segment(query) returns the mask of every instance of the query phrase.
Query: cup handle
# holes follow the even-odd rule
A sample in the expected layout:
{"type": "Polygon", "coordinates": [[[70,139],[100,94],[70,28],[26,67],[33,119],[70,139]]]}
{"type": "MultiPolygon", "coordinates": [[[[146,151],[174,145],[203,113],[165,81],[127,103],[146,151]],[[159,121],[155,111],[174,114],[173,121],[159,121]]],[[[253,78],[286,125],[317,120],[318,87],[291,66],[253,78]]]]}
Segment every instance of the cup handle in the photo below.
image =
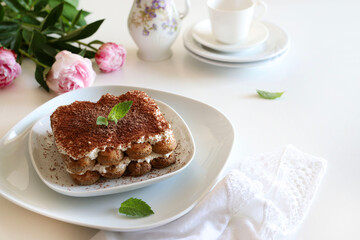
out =
{"type": "Polygon", "coordinates": [[[264,1],[260,0],[257,0],[256,3],[256,8],[260,7],[261,8],[262,8],[261,12],[255,16],[254,17],[253,21],[258,21],[262,19],[265,15],[267,11],[267,5],[264,1]]]}
{"type": "Polygon", "coordinates": [[[185,10],[182,12],[179,11],[179,16],[181,20],[186,17],[189,11],[190,7],[190,0],[185,0],[185,10]]]}

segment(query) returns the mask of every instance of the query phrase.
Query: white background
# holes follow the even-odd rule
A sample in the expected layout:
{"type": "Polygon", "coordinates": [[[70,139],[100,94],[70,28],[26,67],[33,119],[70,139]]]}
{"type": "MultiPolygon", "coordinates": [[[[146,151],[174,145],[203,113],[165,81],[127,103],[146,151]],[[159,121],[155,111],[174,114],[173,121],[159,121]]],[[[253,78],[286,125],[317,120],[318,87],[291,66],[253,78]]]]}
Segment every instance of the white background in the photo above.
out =
{"type": "MultiPolygon", "coordinates": [[[[191,11],[183,23],[182,31],[173,47],[173,58],[162,62],[152,63],[139,60],[136,55],[137,49],[127,30],[127,18],[132,4],[131,0],[80,0],[81,7],[93,13],[86,19],[90,22],[103,18],[107,19],[92,39],[122,43],[128,51],[127,63],[122,71],[108,74],[100,73],[94,64],[98,74],[94,85],[123,85],[145,87],[173,92],[205,102],[221,110],[233,122],[236,132],[236,139],[228,168],[234,167],[244,158],[260,152],[270,151],[291,143],[302,151],[328,159],[328,169],[315,200],[305,221],[299,230],[291,239],[357,239],[360,233],[358,216],[360,212],[360,110],[359,106],[360,80],[360,26],[360,1],[352,0],[267,0],[268,12],[265,19],[285,29],[291,38],[291,47],[286,56],[271,64],[249,69],[229,69],[212,66],[193,59],[185,50],[182,43],[182,34],[185,27],[208,17],[205,0],[193,0],[191,11]],[[260,99],[256,94],[256,89],[275,91],[286,91],[282,98],[272,101],[260,99]]],[[[0,197],[0,239],[90,239],[98,230],[85,228],[51,219],[28,211],[0,197]]],[[[34,65],[30,60],[22,63],[23,74],[10,86],[0,91],[0,136],[4,135],[15,124],[38,106],[55,96],[39,88],[34,78],[34,65]]],[[[176,0],[181,9],[182,0],[176,0]]]]}

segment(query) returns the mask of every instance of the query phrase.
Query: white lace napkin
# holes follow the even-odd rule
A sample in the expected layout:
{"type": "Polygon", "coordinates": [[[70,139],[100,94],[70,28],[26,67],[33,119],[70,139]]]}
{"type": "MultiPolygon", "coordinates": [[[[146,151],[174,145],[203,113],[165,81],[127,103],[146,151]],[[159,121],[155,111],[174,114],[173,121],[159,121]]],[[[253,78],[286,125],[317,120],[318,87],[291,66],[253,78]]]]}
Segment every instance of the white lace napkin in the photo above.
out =
{"type": "Polygon", "coordinates": [[[137,239],[159,239],[163,240],[176,239],[204,239],[208,240],[215,239],[227,240],[236,239],[274,239],[280,235],[286,235],[295,231],[303,221],[325,171],[326,167],[326,160],[303,153],[289,144],[281,151],[259,155],[245,160],[238,170],[233,170],[223,179],[214,188],[194,209],[184,216],[166,225],[146,231],[123,233],[100,231],[90,240],[115,240],[124,239],[128,240],[137,239]]]}

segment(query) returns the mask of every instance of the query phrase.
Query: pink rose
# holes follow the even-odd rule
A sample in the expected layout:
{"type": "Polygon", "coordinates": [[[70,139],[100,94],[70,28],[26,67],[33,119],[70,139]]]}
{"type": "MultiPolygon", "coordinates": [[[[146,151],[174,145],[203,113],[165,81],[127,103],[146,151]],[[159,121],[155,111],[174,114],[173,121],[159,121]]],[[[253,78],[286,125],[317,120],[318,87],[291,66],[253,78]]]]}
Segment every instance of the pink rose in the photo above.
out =
{"type": "Polygon", "coordinates": [[[124,65],[126,56],[126,51],[124,47],[120,45],[118,45],[114,43],[108,42],[109,43],[104,43],[98,50],[95,56],[95,60],[99,67],[102,72],[110,72],[118,70],[124,65]]]}
{"type": "Polygon", "coordinates": [[[6,49],[2,47],[0,49],[0,88],[3,88],[9,85],[15,78],[21,74],[21,67],[16,61],[16,53],[11,50],[6,49]]]}
{"type": "Polygon", "coordinates": [[[46,81],[49,88],[58,94],[60,94],[81,88],[84,88],[92,85],[96,76],[96,74],[92,68],[92,64],[90,60],[79,55],[78,55],[65,50],[59,52],[55,57],[56,60],[52,66],[47,76],[47,80],[46,81]]]}

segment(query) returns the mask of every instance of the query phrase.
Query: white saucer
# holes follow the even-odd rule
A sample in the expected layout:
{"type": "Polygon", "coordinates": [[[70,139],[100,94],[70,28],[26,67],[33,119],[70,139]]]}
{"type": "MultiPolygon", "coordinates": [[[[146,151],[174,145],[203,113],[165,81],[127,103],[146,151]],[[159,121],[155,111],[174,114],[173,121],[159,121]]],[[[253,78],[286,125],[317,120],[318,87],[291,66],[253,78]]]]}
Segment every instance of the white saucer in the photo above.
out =
{"type": "Polygon", "coordinates": [[[200,56],[194,53],[190,50],[185,47],[185,48],[192,57],[202,62],[216,66],[220,67],[233,68],[249,68],[261,66],[266,65],[273,62],[282,56],[286,54],[286,52],[270,59],[266,60],[251,62],[245,62],[241,63],[233,62],[235,63],[229,62],[225,62],[208,59],[200,56]]]}
{"type": "Polygon", "coordinates": [[[192,31],[192,27],[188,28],[183,35],[183,42],[186,49],[199,56],[206,59],[216,61],[231,63],[250,63],[252,62],[268,60],[280,55],[286,51],[289,47],[290,41],[289,37],[285,31],[276,25],[268,22],[263,22],[269,31],[269,36],[267,40],[262,44],[260,48],[243,49],[243,51],[234,53],[228,53],[220,52],[204,46],[197,42],[193,37],[192,31]]]}
{"type": "Polygon", "coordinates": [[[195,40],[201,44],[212,49],[223,52],[237,52],[246,49],[255,47],[265,42],[269,35],[268,29],[260,22],[254,23],[249,32],[248,38],[245,42],[241,43],[233,44],[225,44],[217,41],[212,32],[210,19],[206,19],[201,21],[194,25],[192,31],[192,35],[195,40]]]}

